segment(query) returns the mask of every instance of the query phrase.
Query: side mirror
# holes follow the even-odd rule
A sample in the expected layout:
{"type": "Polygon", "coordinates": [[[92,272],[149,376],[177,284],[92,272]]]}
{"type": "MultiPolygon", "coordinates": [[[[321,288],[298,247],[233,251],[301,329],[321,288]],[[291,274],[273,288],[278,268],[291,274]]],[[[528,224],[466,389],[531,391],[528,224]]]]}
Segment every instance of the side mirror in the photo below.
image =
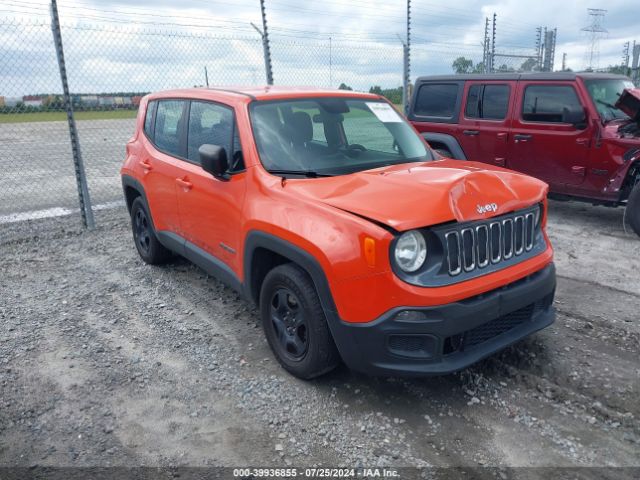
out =
{"type": "Polygon", "coordinates": [[[562,114],[562,122],[567,123],[573,125],[577,129],[582,130],[587,127],[587,118],[585,109],[575,110],[570,110],[565,107],[562,114]]]}
{"type": "Polygon", "coordinates": [[[211,144],[204,144],[199,147],[199,152],[201,167],[207,172],[219,179],[226,179],[227,177],[226,173],[228,169],[228,163],[227,154],[224,148],[220,146],[211,144]]]}

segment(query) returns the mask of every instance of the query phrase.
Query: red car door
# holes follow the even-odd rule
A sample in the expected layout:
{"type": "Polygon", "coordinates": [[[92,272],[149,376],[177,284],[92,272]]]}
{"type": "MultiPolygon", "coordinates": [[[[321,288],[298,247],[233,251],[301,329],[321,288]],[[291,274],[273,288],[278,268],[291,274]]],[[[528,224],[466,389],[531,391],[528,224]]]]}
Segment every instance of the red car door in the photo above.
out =
{"type": "Polygon", "coordinates": [[[181,174],[181,167],[182,161],[175,157],[180,155],[180,140],[185,106],[187,102],[179,100],[162,100],[153,102],[152,106],[148,107],[147,120],[145,124],[145,133],[142,137],[143,147],[140,152],[140,158],[137,166],[139,170],[154,224],[156,230],[163,231],[180,232],[180,225],[176,195],[175,178],[181,174]]]}
{"type": "Polygon", "coordinates": [[[514,94],[510,84],[504,81],[468,81],[465,86],[457,138],[468,160],[485,162],[494,165],[505,166],[507,161],[511,99],[514,94]]]}
{"type": "Polygon", "coordinates": [[[510,138],[507,167],[540,178],[553,186],[580,185],[585,180],[592,128],[585,118],[583,122],[575,119],[585,112],[584,102],[571,82],[540,81],[519,82],[510,138]]]}
{"type": "MultiPolygon", "coordinates": [[[[246,189],[246,175],[242,161],[242,155],[232,108],[221,104],[203,101],[191,101],[188,125],[187,142],[187,154],[188,162],[184,162],[182,174],[174,179],[176,186],[181,226],[186,240],[223,263],[234,272],[237,277],[241,277],[242,259],[241,236],[242,210],[246,189]],[[201,168],[198,150],[202,144],[212,144],[224,147],[227,153],[230,164],[230,174],[227,180],[215,178],[201,168]]],[[[186,249],[186,257],[191,254],[188,243],[186,249]]]]}

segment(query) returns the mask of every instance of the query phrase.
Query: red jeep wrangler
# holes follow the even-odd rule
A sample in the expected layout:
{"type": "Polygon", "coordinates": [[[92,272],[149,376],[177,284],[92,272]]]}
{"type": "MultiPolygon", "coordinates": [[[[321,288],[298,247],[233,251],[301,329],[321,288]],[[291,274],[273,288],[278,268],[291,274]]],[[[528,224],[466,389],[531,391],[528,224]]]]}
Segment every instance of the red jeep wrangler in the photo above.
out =
{"type": "Polygon", "coordinates": [[[577,199],[610,206],[628,205],[627,215],[635,232],[640,234],[640,89],[633,89],[633,83],[625,76],[590,73],[546,73],[542,74],[512,74],[433,76],[417,78],[408,118],[434,149],[444,156],[459,159],[470,159],[509,168],[540,178],[549,184],[552,198],[577,199]]]}
{"type": "Polygon", "coordinates": [[[354,369],[377,374],[440,374],[461,369],[554,322],[555,277],[552,248],[545,231],[547,185],[536,179],[497,167],[438,158],[404,118],[381,96],[351,92],[259,87],[235,90],[202,88],[155,93],[142,99],[133,138],[127,144],[122,180],[136,247],[145,263],[163,263],[172,252],[186,257],[257,304],[267,339],[278,361],[295,376],[310,378],[331,370],[340,358],[354,369]]]}

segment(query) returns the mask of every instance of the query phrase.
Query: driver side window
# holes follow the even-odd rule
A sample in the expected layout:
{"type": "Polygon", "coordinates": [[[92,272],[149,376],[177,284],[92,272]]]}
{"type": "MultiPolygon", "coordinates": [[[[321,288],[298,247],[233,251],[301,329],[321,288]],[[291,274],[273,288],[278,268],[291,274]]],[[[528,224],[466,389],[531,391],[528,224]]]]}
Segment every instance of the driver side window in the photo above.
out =
{"type": "Polygon", "coordinates": [[[200,164],[199,149],[203,144],[212,144],[221,146],[226,150],[230,171],[244,170],[244,166],[238,132],[232,108],[210,102],[192,101],[190,106],[188,136],[187,141],[188,159],[195,163],[200,164]]]}

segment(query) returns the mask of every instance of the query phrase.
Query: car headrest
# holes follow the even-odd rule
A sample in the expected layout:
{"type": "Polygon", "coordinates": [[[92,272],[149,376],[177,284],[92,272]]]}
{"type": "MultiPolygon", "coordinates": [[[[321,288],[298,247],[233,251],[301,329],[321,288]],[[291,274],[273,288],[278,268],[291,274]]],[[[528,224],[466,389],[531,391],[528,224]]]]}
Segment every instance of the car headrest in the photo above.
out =
{"type": "Polygon", "coordinates": [[[311,141],[313,137],[313,127],[311,118],[309,114],[305,112],[296,112],[291,115],[290,124],[288,125],[291,136],[291,140],[295,143],[305,143],[311,141]]]}

